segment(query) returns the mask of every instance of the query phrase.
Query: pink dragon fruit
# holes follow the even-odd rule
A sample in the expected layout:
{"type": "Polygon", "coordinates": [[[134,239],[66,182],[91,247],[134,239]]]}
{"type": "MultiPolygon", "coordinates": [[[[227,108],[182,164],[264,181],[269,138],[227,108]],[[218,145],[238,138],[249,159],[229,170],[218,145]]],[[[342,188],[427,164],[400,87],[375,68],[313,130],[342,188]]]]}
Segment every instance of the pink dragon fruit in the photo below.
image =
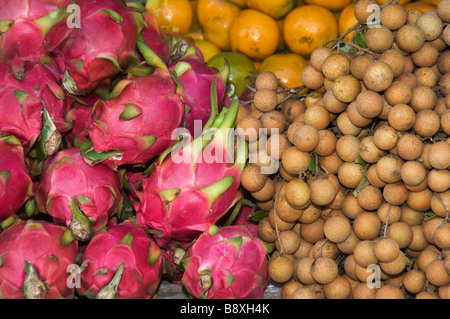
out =
{"type": "Polygon", "coordinates": [[[196,298],[209,299],[261,299],[266,286],[268,275],[268,260],[265,255],[270,252],[270,248],[257,238],[253,237],[249,231],[243,226],[231,226],[219,227],[214,225],[200,236],[195,241],[189,248],[185,257],[182,262],[185,270],[181,281],[189,294],[196,298]]]}
{"type": "Polygon", "coordinates": [[[93,234],[107,224],[109,218],[117,212],[120,208],[122,198],[120,191],[121,187],[118,175],[107,167],[101,164],[92,167],[85,162],[78,148],[74,147],[60,151],[45,162],[38,186],[36,190],[36,201],[41,212],[51,215],[55,222],[67,225],[77,239],[81,241],[90,240],[93,234]]]}
{"type": "Polygon", "coordinates": [[[135,48],[138,32],[138,27],[133,14],[126,6],[124,2],[119,0],[76,0],[77,9],[65,19],[52,29],[50,42],[54,38],[60,39],[60,34],[70,32],[52,51],[52,56],[55,60],[64,74],[62,81],[64,88],[70,93],[77,95],[86,95],[92,92],[102,83],[109,82],[112,77],[127,69],[129,65],[136,63],[135,48]],[[78,25],[74,16],[79,18],[78,25]]]}
{"type": "Polygon", "coordinates": [[[198,137],[202,133],[203,127],[207,122],[209,118],[211,109],[211,103],[210,94],[204,94],[209,91],[215,78],[217,82],[216,87],[217,91],[218,107],[218,111],[220,112],[225,103],[226,93],[226,84],[230,69],[228,64],[219,72],[216,68],[210,67],[205,64],[202,56],[197,55],[194,47],[190,47],[184,57],[172,63],[168,66],[169,70],[175,73],[183,87],[184,96],[188,110],[186,117],[186,122],[185,127],[194,137],[198,137]]]}
{"type": "MultiPolygon", "coordinates": [[[[135,206],[138,224],[156,235],[155,239],[162,246],[173,240],[184,241],[191,240],[217,222],[242,195],[238,191],[241,173],[246,162],[248,153],[246,143],[242,142],[236,146],[237,152],[235,157],[234,133],[233,128],[238,108],[238,100],[236,96],[229,108],[223,108],[222,112],[217,117],[217,104],[212,109],[210,120],[205,127],[204,134],[190,142],[179,147],[175,147],[171,152],[167,152],[154,162],[151,174],[142,180],[142,188],[137,190],[139,201],[135,206]]],[[[214,85],[211,87],[211,95],[215,93],[214,85]]]]}
{"type": "Polygon", "coordinates": [[[14,216],[25,203],[33,194],[32,189],[33,185],[30,177],[26,169],[23,148],[18,139],[13,136],[0,138],[0,223],[14,216]]]}
{"type": "Polygon", "coordinates": [[[251,219],[250,218],[253,212],[252,207],[244,205],[243,205],[241,209],[236,217],[237,217],[232,223],[232,225],[241,225],[245,226],[252,235],[253,237],[257,237],[258,235],[258,222],[256,222],[251,219]]]}
{"type": "Polygon", "coordinates": [[[83,254],[82,262],[81,283],[80,287],[77,291],[82,295],[89,298],[108,299],[124,299],[128,298],[139,299],[148,299],[154,297],[162,277],[163,265],[160,249],[152,238],[143,230],[129,220],[97,233],[88,244],[83,254]]]}
{"type": "Polygon", "coordinates": [[[144,164],[148,161],[155,158],[176,142],[172,138],[173,132],[182,125],[184,118],[184,104],[178,86],[165,66],[164,62],[157,57],[149,48],[142,43],[138,42],[139,47],[154,58],[147,57],[147,61],[158,61],[160,67],[150,75],[134,76],[121,80],[114,88],[109,99],[105,100],[99,100],[94,107],[92,123],[87,130],[90,137],[90,142],[81,143],[80,148],[87,162],[94,165],[100,161],[115,171],[120,166],[127,164],[144,164]]]}
{"type": "Polygon", "coordinates": [[[0,233],[0,254],[1,258],[0,275],[0,297],[7,299],[47,299],[74,298],[75,286],[71,280],[77,276],[70,271],[76,269],[75,260],[78,250],[78,243],[71,235],[68,229],[62,226],[55,225],[46,221],[29,220],[27,221],[19,220],[0,233]]]}
{"type": "Polygon", "coordinates": [[[47,15],[53,11],[62,8],[66,7],[74,0],[17,0],[13,1],[7,0],[0,0],[0,21],[9,19],[14,20],[21,18],[27,18],[31,20],[35,20],[47,15]]]}

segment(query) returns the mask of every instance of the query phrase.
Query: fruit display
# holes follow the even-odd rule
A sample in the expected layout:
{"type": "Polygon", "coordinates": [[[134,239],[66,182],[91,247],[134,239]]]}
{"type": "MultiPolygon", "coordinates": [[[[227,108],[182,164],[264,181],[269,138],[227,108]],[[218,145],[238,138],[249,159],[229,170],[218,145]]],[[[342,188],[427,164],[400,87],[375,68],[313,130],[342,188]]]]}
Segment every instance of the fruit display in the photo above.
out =
{"type": "Polygon", "coordinates": [[[450,299],[450,86],[449,47],[450,0],[419,2],[392,0],[325,1],[315,0],[158,0],[136,1],[108,0],[0,0],[0,156],[0,298],[14,299],[155,299],[165,283],[180,286],[186,299],[263,299],[268,286],[277,288],[279,299],[450,299]]]}

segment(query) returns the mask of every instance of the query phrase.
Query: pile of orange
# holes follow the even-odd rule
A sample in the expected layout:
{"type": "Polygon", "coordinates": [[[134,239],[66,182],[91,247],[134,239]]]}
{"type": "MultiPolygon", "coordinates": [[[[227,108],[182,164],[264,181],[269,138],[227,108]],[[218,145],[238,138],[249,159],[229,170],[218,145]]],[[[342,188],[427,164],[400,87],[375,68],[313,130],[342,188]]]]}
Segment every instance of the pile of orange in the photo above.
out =
{"type": "MultiPolygon", "coordinates": [[[[309,64],[309,55],[317,48],[338,37],[357,22],[354,13],[354,7],[357,0],[198,0],[148,0],[146,7],[156,14],[162,33],[179,33],[192,38],[203,54],[206,61],[219,54],[225,52],[232,54],[238,53],[244,55],[251,61],[256,72],[267,71],[273,71],[284,85],[290,88],[302,85],[300,77],[301,70],[309,64]]],[[[400,0],[400,4],[404,5],[407,10],[414,9],[419,9],[423,11],[436,10],[439,0],[426,0],[422,1],[400,0]]],[[[353,34],[348,34],[343,41],[348,42],[353,34]]],[[[388,0],[376,0],[380,4],[384,4],[388,0]]],[[[240,65],[231,65],[232,71],[240,65]]]]}

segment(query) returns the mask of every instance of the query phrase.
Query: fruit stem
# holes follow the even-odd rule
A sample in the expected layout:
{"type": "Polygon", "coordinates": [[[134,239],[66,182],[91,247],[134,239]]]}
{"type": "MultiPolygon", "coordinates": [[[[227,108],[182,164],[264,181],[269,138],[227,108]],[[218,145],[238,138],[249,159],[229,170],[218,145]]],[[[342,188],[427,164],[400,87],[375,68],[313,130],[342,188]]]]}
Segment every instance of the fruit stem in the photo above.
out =
{"type": "Polygon", "coordinates": [[[124,270],[124,263],[121,263],[119,267],[111,281],[100,290],[96,297],[96,299],[117,299],[118,297],[118,289],[124,270]]]}
{"type": "Polygon", "coordinates": [[[275,229],[278,242],[280,247],[279,251],[281,256],[284,256],[284,249],[281,241],[280,234],[278,227],[277,220],[277,211],[276,206],[277,208],[277,203],[279,196],[281,190],[284,184],[285,180],[283,179],[280,184],[279,188],[278,188],[274,202],[273,209],[274,207],[274,213],[275,229]]]}

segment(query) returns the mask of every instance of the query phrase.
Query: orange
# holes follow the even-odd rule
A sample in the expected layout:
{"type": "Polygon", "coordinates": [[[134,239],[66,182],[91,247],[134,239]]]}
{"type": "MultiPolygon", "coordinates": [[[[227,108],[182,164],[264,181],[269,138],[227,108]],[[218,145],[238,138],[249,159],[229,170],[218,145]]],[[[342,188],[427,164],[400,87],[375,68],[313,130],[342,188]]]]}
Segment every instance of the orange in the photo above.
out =
{"type": "Polygon", "coordinates": [[[282,84],[289,88],[299,87],[303,85],[301,78],[301,73],[303,70],[309,63],[305,58],[300,55],[293,53],[289,53],[283,54],[279,53],[270,56],[264,60],[261,64],[259,68],[259,73],[267,71],[273,72],[275,74],[282,84]]]}
{"type": "Polygon", "coordinates": [[[245,89],[247,84],[251,82],[250,78],[256,70],[255,66],[251,60],[245,55],[240,53],[228,52],[222,52],[209,59],[207,63],[208,66],[217,68],[219,70],[223,68],[225,64],[225,60],[227,60],[229,64],[230,68],[230,73],[227,81],[235,86],[235,92],[239,97],[245,89]]]}
{"type": "Polygon", "coordinates": [[[231,50],[234,52],[240,52],[246,55],[251,59],[262,60],[276,52],[278,47],[280,34],[278,25],[275,19],[264,13],[253,9],[245,9],[240,12],[233,22],[230,29],[230,40],[231,50]]]}
{"type": "Polygon", "coordinates": [[[205,62],[206,62],[212,57],[220,53],[221,51],[216,45],[211,42],[207,40],[201,39],[194,39],[194,43],[200,51],[202,54],[205,62]]]}
{"type": "Polygon", "coordinates": [[[304,0],[305,4],[316,5],[321,6],[330,10],[335,11],[339,11],[343,9],[345,7],[353,1],[351,0],[304,0]]]}
{"type": "Polygon", "coordinates": [[[330,10],[316,5],[304,5],[294,9],[285,17],[284,22],[283,35],[286,45],[292,52],[297,53],[308,58],[315,49],[322,46],[329,41],[337,38],[338,34],[338,24],[336,18],[330,10]]]}
{"type": "MultiPolygon", "coordinates": [[[[400,0],[399,4],[403,5],[408,3],[412,0],[400,0]]],[[[382,5],[388,1],[386,0],[377,0],[377,2],[381,5],[382,5]]]]}
{"type": "Polygon", "coordinates": [[[423,11],[424,12],[432,10],[437,10],[437,6],[431,3],[425,2],[412,2],[403,6],[407,9],[405,10],[418,9],[419,9],[423,11]]]}
{"type": "Polygon", "coordinates": [[[149,0],[146,4],[146,8],[154,13],[159,24],[160,31],[163,33],[175,33],[186,34],[192,26],[194,14],[192,4],[187,0],[149,0]]]}
{"type": "MultiPolygon", "coordinates": [[[[352,4],[350,4],[343,9],[340,14],[338,20],[339,31],[339,35],[341,35],[351,27],[358,22],[354,14],[355,3],[352,4]]],[[[342,41],[348,43],[351,39],[353,35],[354,32],[350,32],[342,41]]]]}
{"type": "Polygon", "coordinates": [[[213,43],[223,51],[230,50],[230,43],[229,30],[233,21],[242,9],[238,6],[226,0],[198,0],[197,7],[197,18],[203,30],[203,35],[205,39],[213,43]]]}
{"type": "Polygon", "coordinates": [[[246,0],[246,3],[249,8],[254,9],[260,11],[269,15],[275,19],[279,19],[285,16],[289,12],[296,6],[296,0],[246,0]]]}

